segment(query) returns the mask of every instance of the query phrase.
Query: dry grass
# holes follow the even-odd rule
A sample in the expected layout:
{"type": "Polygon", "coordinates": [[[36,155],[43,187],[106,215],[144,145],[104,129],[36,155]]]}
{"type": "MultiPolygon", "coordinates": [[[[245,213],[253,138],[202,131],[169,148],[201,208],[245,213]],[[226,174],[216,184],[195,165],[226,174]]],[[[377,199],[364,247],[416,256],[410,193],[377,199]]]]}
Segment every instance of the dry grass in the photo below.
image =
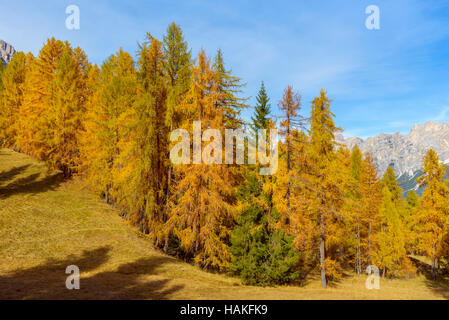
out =
{"type": "Polygon", "coordinates": [[[32,160],[27,156],[3,149],[0,154],[0,299],[440,299],[449,298],[449,287],[446,280],[434,284],[423,275],[407,280],[381,280],[381,290],[366,290],[365,285],[366,277],[348,276],[328,289],[320,288],[318,279],[312,277],[301,287],[262,288],[243,286],[238,279],[205,272],[169,256],[163,254],[153,248],[151,243],[120,218],[113,209],[88,192],[78,180],[63,181],[60,175],[48,172],[43,164],[32,160]],[[81,290],[67,290],[65,286],[65,268],[73,263],[81,269],[81,290]]]}

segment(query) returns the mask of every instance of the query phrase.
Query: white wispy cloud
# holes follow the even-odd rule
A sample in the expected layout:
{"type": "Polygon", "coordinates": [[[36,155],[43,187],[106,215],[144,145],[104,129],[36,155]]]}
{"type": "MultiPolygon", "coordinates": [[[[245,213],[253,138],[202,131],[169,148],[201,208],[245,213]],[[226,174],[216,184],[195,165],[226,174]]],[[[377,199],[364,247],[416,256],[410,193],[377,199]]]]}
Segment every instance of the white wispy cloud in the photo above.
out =
{"type": "Polygon", "coordinates": [[[449,106],[444,106],[441,110],[439,114],[433,118],[432,117],[432,121],[442,122],[443,121],[448,121],[449,119],[449,106]]]}

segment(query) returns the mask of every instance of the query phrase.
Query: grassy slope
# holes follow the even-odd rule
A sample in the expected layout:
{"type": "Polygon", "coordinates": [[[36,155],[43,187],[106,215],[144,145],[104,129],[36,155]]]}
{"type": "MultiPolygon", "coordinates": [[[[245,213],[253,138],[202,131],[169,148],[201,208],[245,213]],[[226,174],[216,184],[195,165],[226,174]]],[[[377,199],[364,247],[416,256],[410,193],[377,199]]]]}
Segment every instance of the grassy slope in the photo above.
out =
{"type": "Polygon", "coordinates": [[[0,299],[183,299],[432,299],[449,298],[449,291],[446,283],[431,284],[423,275],[411,280],[381,280],[381,290],[366,290],[364,284],[366,277],[349,277],[325,290],[320,288],[318,279],[311,279],[302,287],[263,288],[242,286],[238,279],[205,272],[153,249],[151,243],[120,218],[113,209],[88,192],[78,180],[64,181],[48,172],[43,164],[33,161],[27,156],[3,149],[0,154],[0,299]],[[67,290],[65,286],[65,268],[73,263],[81,269],[81,290],[67,290]]]}

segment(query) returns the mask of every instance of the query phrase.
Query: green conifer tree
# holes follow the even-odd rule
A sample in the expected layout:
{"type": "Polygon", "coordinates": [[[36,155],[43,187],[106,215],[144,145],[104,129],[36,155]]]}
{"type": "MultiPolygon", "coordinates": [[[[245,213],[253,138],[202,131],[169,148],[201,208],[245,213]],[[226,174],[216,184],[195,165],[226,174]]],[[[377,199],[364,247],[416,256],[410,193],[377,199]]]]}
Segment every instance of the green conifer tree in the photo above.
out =
{"type": "Polygon", "coordinates": [[[294,251],[293,237],[286,235],[284,230],[273,230],[270,226],[268,216],[266,213],[266,201],[257,172],[252,172],[247,177],[245,186],[241,188],[240,201],[245,204],[237,221],[237,226],[234,228],[231,240],[231,250],[233,257],[231,269],[242,278],[245,284],[252,285],[269,285],[284,284],[299,277],[299,273],[295,268],[299,254],[294,251]]]}
{"type": "Polygon", "coordinates": [[[270,121],[269,115],[271,111],[269,100],[270,100],[267,94],[264,83],[265,82],[261,82],[261,87],[256,98],[256,105],[254,110],[254,114],[255,115],[251,116],[252,124],[251,126],[255,135],[259,129],[268,129],[270,121]]]}

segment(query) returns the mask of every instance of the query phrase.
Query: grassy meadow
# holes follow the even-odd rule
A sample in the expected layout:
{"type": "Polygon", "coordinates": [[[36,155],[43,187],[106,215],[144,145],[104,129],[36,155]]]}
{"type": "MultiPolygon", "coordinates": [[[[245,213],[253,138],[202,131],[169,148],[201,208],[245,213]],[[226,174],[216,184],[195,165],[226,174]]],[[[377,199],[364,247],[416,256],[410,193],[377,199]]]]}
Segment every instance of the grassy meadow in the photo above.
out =
{"type": "Polygon", "coordinates": [[[291,286],[267,288],[244,286],[239,279],[223,275],[213,274],[166,255],[155,249],[147,239],[118,215],[116,210],[91,193],[79,179],[64,180],[58,172],[49,172],[44,164],[33,160],[28,156],[5,149],[0,149],[0,299],[242,299],[449,299],[449,279],[442,276],[437,282],[430,281],[427,272],[428,266],[427,261],[417,258],[413,259],[421,271],[414,279],[380,280],[380,290],[366,290],[365,285],[366,276],[347,274],[337,283],[331,283],[329,288],[321,289],[318,275],[312,275],[300,286],[291,286]],[[81,290],[68,290],[65,286],[66,275],[65,270],[68,265],[77,265],[81,271],[81,290]]]}

